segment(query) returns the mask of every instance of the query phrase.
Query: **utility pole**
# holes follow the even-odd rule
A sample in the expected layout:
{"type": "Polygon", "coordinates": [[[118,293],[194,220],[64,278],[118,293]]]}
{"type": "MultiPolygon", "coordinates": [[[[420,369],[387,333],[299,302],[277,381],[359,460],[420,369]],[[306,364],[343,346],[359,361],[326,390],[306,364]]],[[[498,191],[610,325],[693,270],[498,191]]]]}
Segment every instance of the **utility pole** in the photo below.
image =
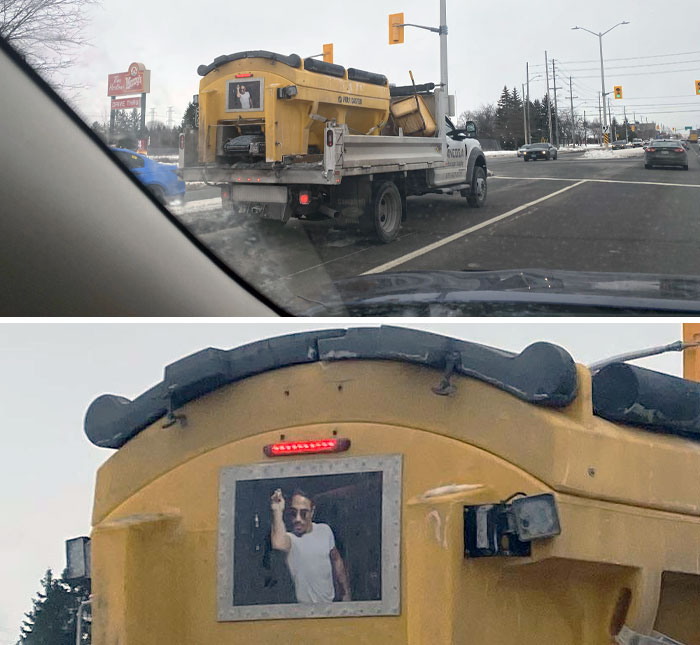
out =
{"type": "Polygon", "coordinates": [[[552,58],[553,75],[554,91],[554,104],[555,108],[554,112],[555,118],[555,146],[559,147],[559,118],[557,99],[556,71],[555,62],[552,58]]]}
{"type": "Polygon", "coordinates": [[[570,76],[570,92],[571,108],[572,124],[571,128],[572,136],[572,143],[575,147],[575,118],[573,101],[572,78],[570,76]]]}
{"type": "Polygon", "coordinates": [[[531,131],[530,108],[530,93],[529,70],[529,63],[526,63],[526,71],[527,93],[527,98],[526,102],[527,108],[526,107],[527,119],[527,130],[526,143],[531,143],[531,131]]]}
{"type": "Polygon", "coordinates": [[[168,128],[172,130],[173,124],[173,116],[174,106],[169,106],[168,109],[168,128]]]}
{"type": "MultiPolygon", "coordinates": [[[[523,113],[524,135],[524,140],[527,145],[528,142],[528,132],[527,115],[526,110],[525,101],[523,101],[523,113]]],[[[523,95],[524,97],[525,89],[524,84],[523,86],[522,84],[522,89],[523,95]]]]}
{"type": "Polygon", "coordinates": [[[552,116],[551,107],[550,90],[548,68],[548,58],[547,51],[545,51],[545,72],[547,79],[547,97],[548,111],[549,133],[549,141],[551,144],[553,139],[552,126],[552,116]]]}
{"type": "Polygon", "coordinates": [[[148,111],[150,111],[150,128],[153,129],[155,121],[155,115],[156,109],[152,108],[148,111]]]}
{"type": "Polygon", "coordinates": [[[586,145],[588,144],[587,129],[586,115],[586,111],[584,110],[583,116],[583,120],[584,144],[586,145]]]}
{"type": "Polygon", "coordinates": [[[628,122],[626,114],[626,105],[624,108],[624,112],[625,132],[625,137],[626,141],[629,141],[628,134],[628,122]]]}
{"type": "Polygon", "coordinates": [[[602,134],[602,128],[603,124],[602,120],[601,101],[601,93],[599,91],[599,111],[600,137],[599,135],[600,145],[604,144],[603,143],[602,134]]]}

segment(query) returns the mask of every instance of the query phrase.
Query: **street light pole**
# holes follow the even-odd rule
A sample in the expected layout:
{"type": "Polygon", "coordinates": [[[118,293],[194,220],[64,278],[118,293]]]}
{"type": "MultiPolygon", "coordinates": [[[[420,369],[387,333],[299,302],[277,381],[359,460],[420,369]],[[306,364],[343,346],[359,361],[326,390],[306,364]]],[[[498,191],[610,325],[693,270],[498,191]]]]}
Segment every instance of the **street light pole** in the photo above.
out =
{"type": "MultiPolygon", "coordinates": [[[[609,33],[618,26],[630,24],[628,21],[622,21],[604,32],[594,32],[586,28],[577,26],[571,29],[574,30],[583,30],[599,38],[601,70],[601,80],[603,103],[603,113],[604,127],[607,128],[608,124],[608,116],[606,112],[605,98],[607,95],[605,88],[604,58],[603,53],[603,45],[602,41],[603,37],[609,33]]],[[[609,144],[605,144],[606,149],[609,144]]]]}

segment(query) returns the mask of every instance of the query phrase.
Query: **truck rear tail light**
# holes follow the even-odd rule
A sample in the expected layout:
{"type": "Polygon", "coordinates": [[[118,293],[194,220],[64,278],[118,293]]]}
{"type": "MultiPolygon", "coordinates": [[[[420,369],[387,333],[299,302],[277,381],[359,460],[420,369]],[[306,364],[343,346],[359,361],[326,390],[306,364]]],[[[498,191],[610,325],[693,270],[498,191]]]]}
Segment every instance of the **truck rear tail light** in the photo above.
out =
{"type": "Polygon", "coordinates": [[[229,199],[230,195],[230,193],[228,190],[224,189],[222,189],[221,193],[222,199],[226,200],[229,199]]]}
{"type": "Polygon", "coordinates": [[[179,137],[179,149],[182,150],[184,149],[185,145],[185,138],[184,134],[181,134],[179,137]]]}
{"type": "Polygon", "coordinates": [[[308,192],[301,192],[299,195],[299,204],[304,206],[309,205],[311,200],[310,196],[308,192]]]}
{"type": "Polygon", "coordinates": [[[263,449],[265,455],[269,457],[292,455],[307,454],[333,453],[347,451],[350,446],[350,440],[342,438],[331,438],[318,440],[280,442],[266,445],[263,449]]]}
{"type": "Polygon", "coordinates": [[[249,78],[253,77],[253,74],[251,73],[239,73],[235,75],[235,78],[249,78]]]}
{"type": "Polygon", "coordinates": [[[334,133],[332,130],[328,130],[327,133],[327,141],[326,143],[329,148],[333,147],[334,143],[334,133]]]}

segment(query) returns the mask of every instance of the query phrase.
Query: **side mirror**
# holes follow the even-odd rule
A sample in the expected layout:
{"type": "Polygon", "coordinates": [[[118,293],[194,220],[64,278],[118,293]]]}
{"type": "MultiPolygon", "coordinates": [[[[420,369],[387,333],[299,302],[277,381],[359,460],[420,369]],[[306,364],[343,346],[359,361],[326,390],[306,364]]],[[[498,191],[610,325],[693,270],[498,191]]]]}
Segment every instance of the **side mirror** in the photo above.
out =
{"type": "Polygon", "coordinates": [[[468,137],[472,138],[477,136],[477,128],[476,124],[472,121],[467,121],[464,130],[468,137]]]}

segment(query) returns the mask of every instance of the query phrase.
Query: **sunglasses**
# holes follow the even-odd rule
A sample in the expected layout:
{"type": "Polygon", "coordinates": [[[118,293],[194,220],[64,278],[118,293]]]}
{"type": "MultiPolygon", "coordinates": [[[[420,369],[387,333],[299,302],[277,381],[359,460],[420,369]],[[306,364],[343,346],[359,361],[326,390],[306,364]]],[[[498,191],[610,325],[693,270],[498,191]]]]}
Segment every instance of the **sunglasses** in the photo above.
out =
{"type": "Polygon", "coordinates": [[[311,511],[308,509],[297,509],[291,508],[287,509],[287,513],[290,517],[294,518],[298,515],[301,519],[305,520],[309,518],[311,511]]]}

